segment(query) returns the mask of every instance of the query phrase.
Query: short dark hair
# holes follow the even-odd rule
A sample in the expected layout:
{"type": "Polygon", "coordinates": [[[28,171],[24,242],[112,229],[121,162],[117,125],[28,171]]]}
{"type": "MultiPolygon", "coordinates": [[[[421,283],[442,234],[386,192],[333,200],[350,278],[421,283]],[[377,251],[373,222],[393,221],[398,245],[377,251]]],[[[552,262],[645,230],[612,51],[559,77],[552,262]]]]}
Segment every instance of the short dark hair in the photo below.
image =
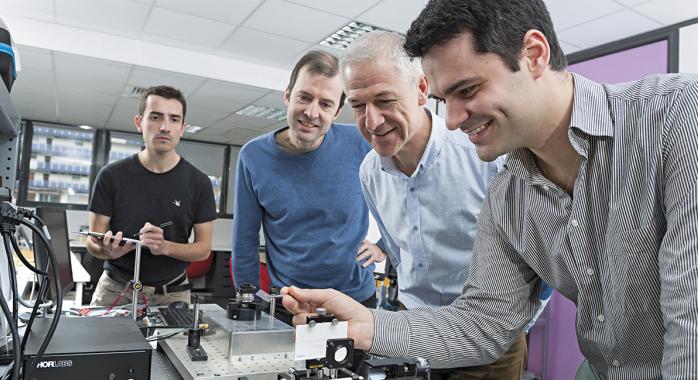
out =
{"type": "Polygon", "coordinates": [[[479,53],[493,53],[499,55],[510,69],[515,72],[519,70],[519,61],[525,33],[533,28],[545,34],[550,47],[550,68],[555,71],[562,71],[567,65],[566,59],[557,39],[551,19],[543,0],[430,0],[407,32],[405,48],[409,56],[418,57],[425,56],[432,47],[444,44],[466,31],[471,32],[474,38],[475,50],[479,53]]]}
{"type": "Polygon", "coordinates": [[[186,101],[182,93],[177,89],[173,87],[164,85],[148,87],[140,96],[139,105],[139,115],[143,116],[146,106],[147,98],[152,95],[160,96],[166,99],[174,99],[180,102],[182,106],[183,111],[182,118],[184,119],[186,115],[186,111],[187,107],[186,101]]]}
{"type": "MultiPolygon", "coordinates": [[[[292,71],[287,88],[287,90],[290,94],[295,84],[298,76],[301,69],[307,66],[309,74],[320,75],[330,78],[333,78],[339,74],[339,65],[337,57],[327,52],[316,50],[312,50],[308,52],[297,62],[292,71]]],[[[340,110],[344,103],[346,96],[343,90],[340,99],[339,108],[340,110]]]]}

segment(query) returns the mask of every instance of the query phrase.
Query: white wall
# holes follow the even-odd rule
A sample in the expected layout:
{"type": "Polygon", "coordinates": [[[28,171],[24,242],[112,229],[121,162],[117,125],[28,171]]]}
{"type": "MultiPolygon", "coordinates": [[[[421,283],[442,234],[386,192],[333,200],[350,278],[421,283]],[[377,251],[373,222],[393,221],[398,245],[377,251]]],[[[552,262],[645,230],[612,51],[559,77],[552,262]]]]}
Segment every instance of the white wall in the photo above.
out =
{"type": "Polygon", "coordinates": [[[698,46],[698,24],[693,24],[680,29],[679,40],[679,72],[686,73],[698,73],[698,49],[695,48],[698,46]]]}

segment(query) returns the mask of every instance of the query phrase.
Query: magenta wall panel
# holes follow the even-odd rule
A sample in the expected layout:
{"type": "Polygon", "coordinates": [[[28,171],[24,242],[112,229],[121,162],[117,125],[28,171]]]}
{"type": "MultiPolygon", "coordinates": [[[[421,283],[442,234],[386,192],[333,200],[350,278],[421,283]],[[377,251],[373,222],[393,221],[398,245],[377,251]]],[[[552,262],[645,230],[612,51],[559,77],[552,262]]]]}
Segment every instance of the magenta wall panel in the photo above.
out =
{"type": "Polygon", "coordinates": [[[639,79],[649,74],[668,73],[668,42],[664,40],[657,42],[626,50],[570,65],[568,70],[573,72],[578,73],[586,77],[600,82],[613,83],[620,83],[639,79]]]}

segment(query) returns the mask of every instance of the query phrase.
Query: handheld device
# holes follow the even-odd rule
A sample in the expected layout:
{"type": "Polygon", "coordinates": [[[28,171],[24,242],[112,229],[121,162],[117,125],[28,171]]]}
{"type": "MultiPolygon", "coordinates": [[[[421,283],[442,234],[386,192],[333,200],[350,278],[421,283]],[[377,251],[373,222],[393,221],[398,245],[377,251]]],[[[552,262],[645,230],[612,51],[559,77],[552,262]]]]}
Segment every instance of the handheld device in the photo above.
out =
{"type": "MultiPolygon", "coordinates": [[[[91,231],[85,232],[80,231],[82,232],[72,232],[75,234],[83,236],[89,236],[94,237],[103,241],[105,234],[103,233],[91,231]]],[[[126,238],[122,238],[121,242],[118,244],[121,246],[126,245],[124,244],[128,241],[133,241],[133,239],[126,238]]],[[[113,235],[111,240],[115,240],[114,239],[113,235]]]]}

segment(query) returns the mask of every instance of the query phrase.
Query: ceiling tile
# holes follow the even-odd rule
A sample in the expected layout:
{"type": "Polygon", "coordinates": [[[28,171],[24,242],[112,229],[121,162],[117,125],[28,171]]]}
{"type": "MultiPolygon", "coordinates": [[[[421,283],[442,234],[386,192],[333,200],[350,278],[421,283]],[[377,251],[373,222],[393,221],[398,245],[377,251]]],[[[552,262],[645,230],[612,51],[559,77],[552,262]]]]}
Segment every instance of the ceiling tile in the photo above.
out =
{"type": "Polygon", "coordinates": [[[640,4],[645,3],[653,0],[614,0],[618,3],[622,4],[626,6],[634,6],[640,4]]]}
{"type": "Polygon", "coordinates": [[[0,3],[3,13],[11,14],[43,20],[54,21],[54,5],[53,1],[41,0],[1,0],[0,3]]]}
{"type": "Polygon", "coordinates": [[[284,92],[278,91],[273,91],[267,95],[262,98],[258,100],[253,104],[263,106],[270,107],[282,110],[286,108],[283,98],[284,96],[284,92]]]}
{"type": "Polygon", "coordinates": [[[124,92],[126,86],[125,81],[114,81],[97,76],[78,74],[80,73],[72,73],[58,72],[56,76],[57,87],[61,89],[72,89],[102,94],[118,96],[124,92]]]}
{"type": "Polygon", "coordinates": [[[171,72],[140,67],[136,67],[128,80],[128,84],[143,87],[149,87],[159,85],[168,85],[177,88],[186,95],[192,92],[202,84],[205,78],[198,77],[180,74],[171,72]]]}
{"type": "Polygon", "coordinates": [[[574,52],[581,50],[580,47],[574,45],[566,42],[567,41],[558,40],[559,43],[562,48],[565,55],[568,55],[574,52]]]}
{"type": "Polygon", "coordinates": [[[61,115],[58,120],[59,124],[60,123],[72,125],[85,125],[90,126],[97,129],[105,127],[108,114],[106,113],[96,114],[95,112],[90,114],[68,115],[61,115]]]}
{"type": "Polygon", "coordinates": [[[13,91],[19,87],[29,86],[32,87],[39,87],[44,89],[48,88],[53,89],[54,83],[55,85],[53,71],[40,70],[34,69],[25,69],[18,73],[17,78],[13,86],[13,91]]]}
{"type": "Polygon", "coordinates": [[[364,0],[342,1],[312,0],[285,0],[288,2],[306,6],[315,9],[335,14],[340,16],[354,18],[367,10],[376,4],[380,2],[380,0],[364,0]]]}
{"type": "Polygon", "coordinates": [[[197,44],[203,47],[213,48],[221,44],[235,28],[234,25],[223,23],[200,17],[188,15],[178,12],[156,7],[151,13],[145,26],[144,33],[166,37],[173,40],[197,44]]]}
{"type": "Polygon", "coordinates": [[[134,125],[133,118],[138,112],[138,108],[139,100],[132,98],[120,98],[113,110],[106,126],[107,128],[112,129],[135,132],[137,131],[134,125]]]}
{"type": "Polygon", "coordinates": [[[192,107],[188,104],[186,119],[186,123],[192,125],[198,126],[206,128],[225,118],[230,115],[231,111],[221,110],[216,111],[210,110],[206,110],[194,107],[192,107]]]}
{"type": "Polygon", "coordinates": [[[56,121],[56,99],[52,90],[49,91],[30,89],[14,86],[11,93],[11,97],[16,107],[22,118],[26,119],[50,121],[56,121]]]}
{"type": "Polygon", "coordinates": [[[698,1],[692,0],[656,0],[637,5],[635,9],[648,17],[658,21],[665,25],[669,25],[690,19],[698,16],[698,1]]]}
{"type": "Polygon", "coordinates": [[[225,124],[219,122],[213,125],[209,126],[200,132],[202,136],[216,136],[220,142],[224,140],[223,135],[229,132],[232,126],[225,124]]]}
{"type": "Polygon", "coordinates": [[[55,110],[56,104],[56,98],[53,89],[43,89],[36,87],[13,87],[11,95],[11,98],[16,107],[19,107],[21,104],[35,106],[48,107],[55,110]]]}
{"type": "Polygon", "coordinates": [[[285,2],[280,0],[267,0],[262,6],[257,9],[243,25],[250,28],[313,43],[317,42],[347,23],[349,19],[324,12],[319,11],[302,6],[285,2]]]}
{"type": "Polygon", "coordinates": [[[244,106],[267,94],[270,91],[263,89],[215,80],[207,80],[202,86],[197,89],[195,93],[192,94],[186,99],[198,104],[203,108],[211,110],[219,109],[233,112],[240,108],[234,107],[244,106]]]}
{"type": "Polygon", "coordinates": [[[159,0],[155,5],[160,8],[165,8],[192,15],[219,21],[230,24],[240,24],[263,0],[199,0],[195,1],[187,0],[159,0]]]}
{"type": "Polygon", "coordinates": [[[411,0],[407,1],[401,0],[385,0],[365,13],[358,17],[359,21],[386,29],[405,34],[412,22],[419,14],[427,3],[427,0],[411,0]]]}
{"type": "Polygon", "coordinates": [[[56,16],[57,22],[103,32],[112,33],[118,35],[137,36],[141,29],[146,19],[150,6],[145,4],[129,1],[104,1],[82,0],[55,0],[56,6],[56,16]]]}
{"type": "Polygon", "coordinates": [[[215,50],[214,47],[209,46],[191,42],[184,41],[169,37],[146,33],[143,33],[139,36],[142,40],[150,42],[161,45],[173,47],[190,51],[211,54],[215,50]]]}
{"type": "Polygon", "coordinates": [[[221,141],[225,140],[225,135],[233,128],[234,128],[231,124],[223,122],[219,122],[206,128],[207,135],[217,135],[221,141]]]}
{"type": "Polygon", "coordinates": [[[252,62],[284,68],[291,68],[295,63],[295,58],[301,53],[313,45],[313,44],[292,39],[247,28],[241,27],[234,32],[220,47],[216,52],[216,54],[252,62]]]}
{"type": "Polygon", "coordinates": [[[233,128],[223,137],[227,143],[237,145],[243,145],[250,140],[265,133],[261,131],[244,128],[233,128]]]}
{"type": "Polygon", "coordinates": [[[35,48],[23,45],[19,45],[14,47],[19,58],[20,64],[22,70],[29,69],[34,69],[50,71],[53,70],[53,64],[51,54],[51,52],[47,50],[35,48]]]}
{"type": "Polygon", "coordinates": [[[69,108],[68,112],[61,108],[60,103],[61,99],[59,97],[59,121],[63,123],[77,125],[87,125],[100,128],[104,127],[112,110],[112,105],[92,105],[88,108],[78,110],[74,108],[69,108]]]}
{"type": "Polygon", "coordinates": [[[56,115],[55,104],[53,107],[49,106],[26,104],[21,103],[16,105],[18,111],[23,119],[50,122],[58,122],[58,119],[56,115]]]}
{"type": "Polygon", "coordinates": [[[125,81],[130,73],[131,65],[110,61],[84,56],[56,52],[54,53],[55,61],[55,67],[57,72],[75,73],[77,71],[86,75],[99,77],[117,81],[125,81]]]}
{"type": "Polygon", "coordinates": [[[558,33],[560,39],[585,49],[638,34],[660,27],[658,23],[634,12],[629,10],[625,10],[567,29],[558,33]]]}
{"type": "Polygon", "coordinates": [[[64,111],[65,109],[69,109],[74,113],[85,110],[88,110],[94,107],[101,106],[107,106],[111,110],[119,99],[119,96],[105,94],[101,94],[90,91],[68,89],[66,88],[58,88],[57,95],[60,112],[64,111]]]}
{"type": "Polygon", "coordinates": [[[265,128],[278,122],[278,121],[267,119],[261,119],[233,114],[220,122],[215,124],[214,127],[219,128],[223,126],[235,127],[259,130],[257,129],[265,128]]]}
{"type": "Polygon", "coordinates": [[[187,98],[187,113],[186,120],[192,124],[203,126],[209,126],[215,122],[219,121],[229,115],[240,109],[244,108],[247,104],[229,102],[225,103],[221,98],[215,104],[209,101],[203,100],[200,98],[187,98]],[[195,123],[190,117],[201,116],[201,118],[199,124],[195,123]],[[202,116],[203,114],[209,114],[212,116],[202,116]],[[211,118],[216,119],[211,121],[211,118]]]}
{"type": "Polygon", "coordinates": [[[195,136],[200,137],[213,137],[218,138],[218,140],[220,140],[220,136],[228,132],[226,129],[225,132],[223,132],[215,129],[211,127],[207,128],[205,128],[196,133],[195,136]]]}
{"type": "Polygon", "coordinates": [[[585,5],[571,6],[569,0],[546,0],[545,2],[557,32],[601,17],[622,10],[624,7],[611,0],[588,0],[585,5]]]}

